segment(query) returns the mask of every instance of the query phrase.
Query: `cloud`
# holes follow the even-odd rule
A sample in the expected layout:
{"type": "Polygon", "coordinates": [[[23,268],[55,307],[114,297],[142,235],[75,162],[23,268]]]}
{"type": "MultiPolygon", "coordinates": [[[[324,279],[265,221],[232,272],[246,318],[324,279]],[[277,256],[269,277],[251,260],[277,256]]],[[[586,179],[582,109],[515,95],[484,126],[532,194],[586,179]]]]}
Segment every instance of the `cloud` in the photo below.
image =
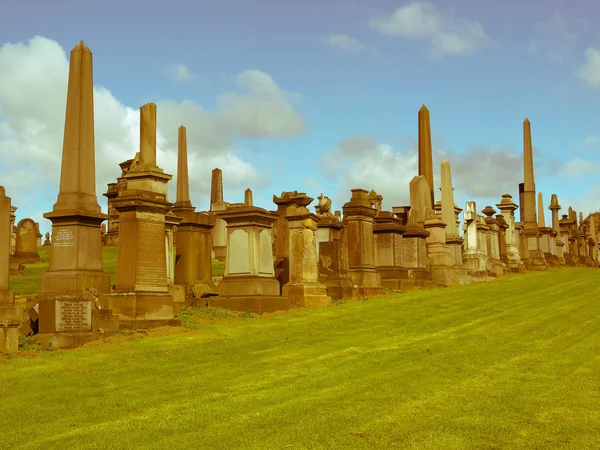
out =
{"type": "Polygon", "coordinates": [[[600,87],[600,50],[593,48],[588,48],[585,52],[585,62],[576,70],[575,75],[586,84],[593,87],[600,87]]]}
{"type": "Polygon", "coordinates": [[[570,178],[576,179],[586,174],[592,175],[600,172],[600,162],[588,161],[583,159],[579,157],[573,159],[562,164],[561,168],[560,173],[570,178]]]}
{"type": "Polygon", "coordinates": [[[448,153],[446,157],[451,164],[453,184],[455,188],[463,191],[467,197],[483,197],[491,199],[499,199],[503,193],[511,193],[518,189],[518,184],[522,182],[523,172],[522,154],[518,153],[512,148],[492,149],[480,146],[470,146],[466,152],[458,153],[448,153]]]}
{"type": "Polygon", "coordinates": [[[364,50],[366,46],[361,41],[357,39],[344,34],[331,34],[323,39],[324,44],[330,48],[351,54],[359,54],[364,50]]]}
{"type": "Polygon", "coordinates": [[[588,148],[593,148],[600,147],[600,135],[594,134],[590,134],[582,141],[580,145],[583,147],[588,148]]]}
{"type": "MultiPolygon", "coordinates": [[[[60,174],[69,62],[64,49],[55,41],[37,36],[26,43],[6,44],[0,47],[0,178],[18,211],[19,217],[41,218],[41,213],[50,211],[57,197],[60,174]]],[[[299,116],[283,98],[285,94],[268,74],[258,71],[245,71],[237,77],[238,83],[250,92],[246,95],[236,95],[232,102],[222,102],[218,114],[209,112],[191,100],[157,102],[157,163],[168,173],[176,175],[177,128],[182,124],[187,127],[191,200],[200,209],[207,209],[210,184],[210,172],[215,167],[222,167],[225,193],[232,190],[238,191],[250,187],[256,191],[269,185],[268,176],[241,158],[232,134],[248,134],[249,130],[257,130],[260,137],[281,137],[290,134],[294,122],[299,116]],[[244,121],[254,111],[254,122],[249,124],[244,121]],[[277,112],[285,118],[277,120],[277,112]]],[[[96,85],[94,89],[96,171],[97,193],[100,204],[106,212],[106,201],[102,194],[120,174],[119,163],[133,157],[139,148],[139,111],[123,104],[106,88],[96,85]]],[[[171,181],[169,196],[171,202],[175,200],[175,183],[171,181]]]]}
{"type": "Polygon", "coordinates": [[[579,28],[587,22],[580,19],[570,19],[565,16],[555,12],[552,17],[544,21],[534,23],[534,28],[536,35],[528,44],[528,50],[531,54],[546,57],[551,61],[558,64],[563,63],[567,58],[571,56],[578,39],[576,34],[572,29],[579,28]]]}
{"type": "Polygon", "coordinates": [[[370,28],[383,35],[428,41],[430,45],[430,55],[435,58],[472,53],[481,49],[489,40],[483,27],[478,21],[452,17],[443,13],[433,3],[417,1],[397,9],[393,13],[373,18],[369,22],[370,28]]]}
{"type": "Polygon", "coordinates": [[[289,101],[302,98],[299,94],[285,91],[278,86],[270,74],[258,70],[246,70],[235,77],[235,82],[242,91],[247,91],[242,95],[235,93],[228,93],[220,95],[217,100],[218,118],[224,122],[233,132],[243,137],[258,138],[270,137],[275,138],[288,138],[303,134],[306,130],[306,124],[304,118],[294,108],[289,101]]]}
{"type": "Polygon", "coordinates": [[[193,78],[191,72],[183,63],[179,62],[174,63],[170,64],[166,67],[166,73],[171,77],[177,81],[185,82],[189,81],[193,78]]]}
{"type": "Polygon", "coordinates": [[[393,206],[409,205],[409,182],[417,173],[417,145],[413,138],[405,138],[401,149],[394,149],[391,145],[377,142],[373,136],[358,135],[340,141],[335,148],[325,153],[317,162],[316,166],[321,173],[323,177],[335,183],[338,191],[330,193],[332,200],[338,205],[343,205],[350,197],[350,189],[361,188],[369,190],[373,189],[384,197],[384,206],[389,209],[393,206]]]}

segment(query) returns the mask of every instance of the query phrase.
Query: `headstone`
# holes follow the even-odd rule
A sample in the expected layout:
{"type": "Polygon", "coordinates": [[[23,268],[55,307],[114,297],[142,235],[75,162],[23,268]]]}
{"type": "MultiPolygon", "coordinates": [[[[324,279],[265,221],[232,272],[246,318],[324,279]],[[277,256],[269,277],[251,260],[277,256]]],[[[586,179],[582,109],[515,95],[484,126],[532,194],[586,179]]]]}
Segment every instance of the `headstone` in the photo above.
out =
{"type": "Polygon", "coordinates": [[[13,258],[23,264],[34,263],[40,262],[40,257],[38,253],[37,236],[37,228],[36,224],[32,219],[26,218],[18,222],[17,229],[17,239],[16,250],[13,258]]]}

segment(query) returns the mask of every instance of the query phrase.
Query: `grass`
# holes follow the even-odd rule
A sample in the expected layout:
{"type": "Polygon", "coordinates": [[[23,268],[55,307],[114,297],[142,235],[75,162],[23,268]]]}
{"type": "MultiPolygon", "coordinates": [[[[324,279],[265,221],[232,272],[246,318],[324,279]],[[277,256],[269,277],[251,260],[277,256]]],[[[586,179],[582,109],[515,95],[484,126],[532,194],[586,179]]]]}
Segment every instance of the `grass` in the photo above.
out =
{"type": "MultiPolygon", "coordinates": [[[[24,275],[10,278],[10,289],[17,295],[35,294],[40,292],[40,280],[44,273],[48,270],[50,255],[50,246],[37,248],[42,262],[32,264],[26,264],[24,275]]],[[[110,276],[110,282],[113,286],[116,282],[117,251],[117,247],[102,247],[103,268],[110,276]]],[[[222,276],[224,271],[224,262],[218,261],[212,261],[213,277],[222,276]]]]}
{"type": "Polygon", "coordinates": [[[151,332],[129,336],[115,336],[86,348],[23,353],[30,356],[0,359],[0,415],[3,419],[1,446],[13,449],[79,448],[334,449],[340,448],[493,449],[597,448],[600,434],[600,270],[567,267],[561,270],[503,277],[492,283],[398,294],[375,300],[343,303],[326,308],[294,311],[269,317],[230,313],[219,310],[185,310],[181,316],[187,328],[151,332]]]}

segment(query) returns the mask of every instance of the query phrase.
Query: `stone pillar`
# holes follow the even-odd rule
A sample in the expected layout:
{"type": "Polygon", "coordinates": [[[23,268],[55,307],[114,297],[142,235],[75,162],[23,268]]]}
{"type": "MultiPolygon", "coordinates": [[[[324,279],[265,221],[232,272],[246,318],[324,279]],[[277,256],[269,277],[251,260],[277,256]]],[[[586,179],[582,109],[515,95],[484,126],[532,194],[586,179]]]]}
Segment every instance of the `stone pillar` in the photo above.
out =
{"type": "Polygon", "coordinates": [[[332,241],[323,241],[319,243],[318,272],[319,270],[319,282],[325,285],[327,290],[327,295],[334,299],[348,299],[354,297],[354,286],[349,273],[348,252],[347,243],[340,240],[334,240],[332,241]]]}
{"type": "Polygon", "coordinates": [[[450,249],[455,266],[462,267],[463,263],[462,258],[463,239],[458,235],[458,227],[460,223],[458,220],[458,215],[462,210],[454,204],[453,188],[452,184],[451,169],[450,163],[445,159],[441,162],[441,194],[442,198],[441,203],[441,218],[446,225],[445,232],[445,242],[450,249]]]}
{"type": "Polygon", "coordinates": [[[367,297],[382,294],[380,274],[375,270],[375,258],[373,232],[373,226],[376,210],[372,208],[368,198],[368,191],[361,189],[351,189],[352,196],[349,202],[343,205],[343,214],[348,223],[345,231],[348,247],[349,272],[355,286],[355,292],[358,297],[367,297]]]}
{"type": "Polygon", "coordinates": [[[414,289],[414,283],[409,274],[409,270],[404,266],[402,256],[402,236],[406,229],[399,218],[395,217],[392,212],[385,211],[381,211],[375,216],[373,228],[375,252],[375,261],[376,269],[381,278],[381,284],[383,288],[403,291],[414,289]]]}
{"type": "Polygon", "coordinates": [[[178,161],[176,201],[173,208],[173,212],[180,220],[176,230],[177,242],[174,275],[174,284],[185,286],[186,299],[190,299],[194,286],[201,285],[196,291],[200,288],[203,293],[214,292],[214,285],[212,279],[212,263],[211,259],[212,241],[211,233],[215,224],[215,216],[208,213],[195,212],[195,208],[190,201],[189,188],[187,145],[186,128],[181,126],[178,131],[178,161]]]}
{"type": "MultiPolygon", "coordinates": [[[[88,287],[95,287],[101,292],[109,292],[109,276],[102,270],[101,223],[109,217],[102,213],[97,200],[96,189],[94,134],[94,116],[92,54],[82,41],[71,51],[60,183],[60,191],[52,212],[45,213],[44,217],[52,221],[52,242],[49,269],[41,279],[41,293],[46,294],[79,294],[88,287]]],[[[44,319],[44,308],[40,305],[40,320],[44,319]]]]}
{"type": "Polygon", "coordinates": [[[406,209],[406,230],[402,237],[402,261],[405,268],[409,271],[409,275],[415,286],[424,287],[428,287],[432,285],[430,268],[431,264],[427,254],[427,245],[426,240],[429,236],[429,232],[425,230],[423,222],[419,221],[419,212],[407,206],[402,208],[394,208],[396,214],[401,214],[399,210],[406,209]]]}
{"type": "Polygon", "coordinates": [[[523,272],[525,269],[523,264],[520,258],[519,247],[520,240],[519,231],[515,222],[515,212],[518,207],[512,200],[512,196],[509,194],[503,194],[501,202],[496,205],[502,215],[507,226],[505,233],[506,256],[504,260],[507,269],[512,272],[523,272]]]}
{"type": "Polygon", "coordinates": [[[118,247],[118,228],[119,220],[118,211],[113,206],[113,200],[118,197],[118,192],[127,188],[127,181],[125,176],[129,170],[134,159],[130,159],[119,164],[121,172],[121,176],[118,178],[116,183],[109,183],[108,186],[107,192],[103,194],[107,199],[108,221],[108,228],[105,239],[105,246],[112,247],[118,247]]]}
{"type": "Polygon", "coordinates": [[[482,277],[487,280],[487,256],[482,245],[486,242],[481,236],[482,227],[488,229],[484,221],[481,225],[476,209],[476,203],[473,201],[468,201],[465,206],[464,217],[466,227],[465,240],[464,244],[465,248],[463,255],[464,263],[470,274],[474,277],[474,281],[478,281],[482,277]]]}
{"type": "Polygon", "coordinates": [[[11,223],[10,229],[11,231],[10,238],[11,236],[10,245],[10,255],[14,255],[14,254],[16,250],[16,241],[17,237],[15,224],[16,218],[16,211],[18,208],[14,206],[11,206],[11,213],[10,217],[11,223]]]}
{"type": "Polygon", "coordinates": [[[288,207],[285,218],[288,222],[289,268],[289,281],[282,288],[282,295],[288,297],[293,305],[304,307],[325,306],[331,304],[331,299],[327,294],[326,286],[319,282],[318,264],[317,260],[315,232],[319,218],[308,210],[307,207],[313,199],[302,193],[293,198],[293,207],[288,207]]]}
{"type": "Polygon", "coordinates": [[[229,205],[223,200],[223,192],[222,171],[218,167],[212,170],[211,193],[210,211],[215,213],[216,217],[215,225],[212,231],[212,247],[215,260],[224,261],[227,253],[227,237],[228,233],[226,227],[226,222],[220,217],[220,213],[227,210],[229,205]]]}
{"type": "Polygon", "coordinates": [[[488,255],[491,261],[493,274],[496,276],[503,275],[505,268],[500,256],[499,236],[500,230],[499,222],[493,217],[496,212],[493,207],[488,205],[481,211],[485,216],[484,221],[488,228],[487,235],[487,239],[488,255]]]}
{"type": "Polygon", "coordinates": [[[548,208],[551,212],[552,216],[552,228],[554,236],[555,242],[556,254],[558,261],[559,265],[565,265],[565,260],[564,255],[565,245],[564,239],[561,233],[558,212],[561,208],[559,204],[557,195],[552,193],[550,205],[549,204],[548,208]]]}
{"type": "Polygon", "coordinates": [[[37,248],[42,247],[42,235],[40,232],[39,227],[39,223],[37,222],[35,222],[36,234],[36,246],[39,247],[37,248]]]}
{"type": "Polygon", "coordinates": [[[291,305],[289,298],[280,296],[280,286],[275,277],[271,235],[273,224],[278,219],[262,208],[240,205],[236,205],[223,212],[221,216],[227,225],[227,250],[226,263],[224,275],[218,287],[219,297],[209,297],[209,306],[226,308],[231,310],[258,313],[289,309],[291,305]]]}
{"type": "Polygon", "coordinates": [[[16,353],[18,350],[18,328],[21,322],[23,310],[15,305],[15,300],[14,295],[9,289],[9,266],[11,235],[12,228],[11,223],[11,198],[7,197],[3,186],[0,186],[0,355],[16,353]]]}
{"type": "Polygon", "coordinates": [[[558,266],[559,264],[558,258],[556,254],[556,234],[551,227],[546,227],[545,220],[545,215],[543,199],[543,195],[540,191],[538,194],[538,227],[540,238],[540,248],[544,253],[547,264],[551,266],[558,266]]]}
{"type": "Polygon", "coordinates": [[[547,270],[547,265],[544,254],[540,246],[540,235],[536,219],[536,215],[535,204],[536,206],[533,156],[530,123],[527,117],[523,124],[524,150],[524,180],[522,204],[523,212],[522,222],[524,227],[522,233],[522,239],[524,239],[526,244],[524,249],[527,253],[520,255],[527,268],[535,270],[547,270]]]}
{"type": "Polygon", "coordinates": [[[432,208],[435,203],[434,191],[433,174],[432,151],[430,125],[430,115],[429,111],[425,105],[422,105],[418,115],[418,125],[419,129],[418,142],[418,175],[424,176],[428,183],[430,191],[431,202],[429,207],[432,208]]]}
{"type": "Polygon", "coordinates": [[[118,197],[113,200],[113,206],[119,213],[119,238],[117,256],[117,271],[115,293],[102,297],[103,307],[112,309],[119,316],[121,329],[143,329],[173,324],[174,314],[173,296],[169,291],[169,276],[167,247],[168,243],[167,231],[170,224],[177,221],[176,217],[169,215],[173,205],[167,200],[167,183],[172,177],[156,165],[156,105],[151,103],[140,107],[140,151],[135,157],[125,177],[127,181],[127,188],[119,192],[118,197]]]}

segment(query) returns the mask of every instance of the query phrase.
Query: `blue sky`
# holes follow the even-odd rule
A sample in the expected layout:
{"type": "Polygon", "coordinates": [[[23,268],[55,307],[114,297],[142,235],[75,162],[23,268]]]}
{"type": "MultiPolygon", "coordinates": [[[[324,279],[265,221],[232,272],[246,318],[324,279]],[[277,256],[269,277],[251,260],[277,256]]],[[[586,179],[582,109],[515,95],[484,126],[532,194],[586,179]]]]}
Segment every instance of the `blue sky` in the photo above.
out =
{"type": "MultiPolygon", "coordinates": [[[[543,192],[546,206],[552,193],[556,193],[565,212],[569,205],[585,213],[597,210],[600,196],[600,33],[597,27],[600,11],[592,0],[505,2],[467,0],[438,2],[366,1],[174,1],[98,2],[63,1],[60,7],[39,1],[14,2],[0,17],[0,180],[18,208],[18,218],[33,217],[48,232],[50,223],[40,217],[57,201],[69,51],[82,39],[94,54],[97,178],[99,201],[105,211],[105,186],[119,175],[118,163],[133,156],[138,148],[139,107],[148,102],[158,103],[159,165],[175,175],[177,126],[187,126],[192,203],[200,210],[207,210],[211,169],[223,169],[226,202],[242,201],[245,187],[253,188],[255,205],[275,210],[271,195],[287,190],[303,191],[316,198],[321,192],[331,197],[337,210],[349,197],[351,188],[375,189],[384,196],[384,208],[408,204],[408,183],[416,173],[417,112],[423,103],[430,109],[436,173],[444,156],[452,165],[456,204],[463,208],[466,200],[477,200],[477,210],[498,203],[506,191],[517,199],[518,183],[522,181],[522,119],[531,120],[537,190],[543,192]]],[[[174,181],[170,199],[174,202],[174,181]]]]}

